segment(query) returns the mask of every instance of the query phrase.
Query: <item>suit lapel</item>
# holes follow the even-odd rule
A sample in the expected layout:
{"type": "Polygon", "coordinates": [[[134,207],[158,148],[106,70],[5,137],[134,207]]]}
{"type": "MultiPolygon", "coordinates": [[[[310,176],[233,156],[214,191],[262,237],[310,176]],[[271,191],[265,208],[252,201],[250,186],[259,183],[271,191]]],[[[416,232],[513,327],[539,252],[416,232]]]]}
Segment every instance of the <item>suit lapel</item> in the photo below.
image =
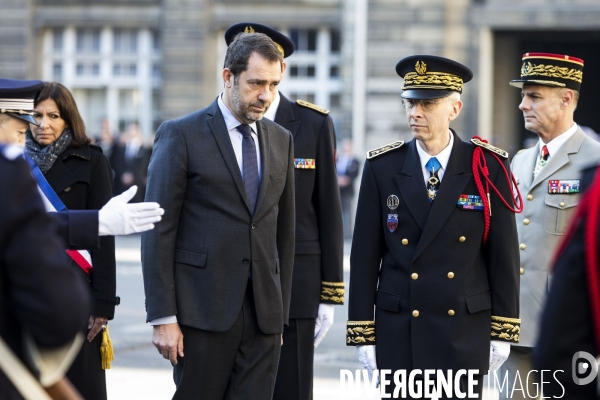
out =
{"type": "Polygon", "coordinates": [[[301,121],[297,121],[290,101],[284,96],[280,92],[280,101],[275,117],[275,122],[291,132],[295,140],[295,138],[298,131],[301,121]]]}
{"type": "Polygon", "coordinates": [[[585,133],[579,128],[574,135],[562,146],[559,149],[556,154],[551,156],[547,164],[542,168],[538,174],[533,180],[531,188],[532,189],[539,184],[545,181],[549,177],[569,162],[569,154],[577,153],[586,137],[585,133]]]}
{"type": "Polygon", "coordinates": [[[229,171],[237,188],[245,203],[248,210],[252,214],[247,197],[244,184],[241,173],[229,135],[223,116],[219,108],[216,99],[210,107],[208,113],[211,117],[207,121],[213,135],[229,171]]]}
{"type": "Polygon", "coordinates": [[[262,171],[262,177],[255,210],[255,215],[257,215],[267,190],[270,179],[270,154],[269,133],[266,124],[262,121],[257,121],[256,124],[258,131],[258,133],[262,171]]]}
{"type": "Polygon", "coordinates": [[[436,197],[434,201],[422,234],[413,257],[413,261],[417,259],[428,246],[435,238],[450,216],[453,210],[456,208],[458,199],[463,192],[472,175],[470,171],[465,168],[464,149],[465,145],[454,132],[454,142],[451,155],[436,197]]]}
{"type": "Polygon", "coordinates": [[[423,174],[420,167],[420,161],[416,147],[416,140],[413,139],[408,145],[409,147],[401,173],[395,177],[399,192],[413,217],[423,231],[431,206],[427,194],[423,174]]]}
{"type": "MultiPolygon", "coordinates": [[[[519,170],[524,172],[519,176],[519,183],[524,185],[520,187],[521,192],[528,192],[530,189],[533,182],[533,172],[535,168],[537,160],[537,157],[540,151],[539,148],[539,140],[535,147],[524,156],[524,159],[519,170]]],[[[517,166],[514,167],[517,169],[517,166]]]]}

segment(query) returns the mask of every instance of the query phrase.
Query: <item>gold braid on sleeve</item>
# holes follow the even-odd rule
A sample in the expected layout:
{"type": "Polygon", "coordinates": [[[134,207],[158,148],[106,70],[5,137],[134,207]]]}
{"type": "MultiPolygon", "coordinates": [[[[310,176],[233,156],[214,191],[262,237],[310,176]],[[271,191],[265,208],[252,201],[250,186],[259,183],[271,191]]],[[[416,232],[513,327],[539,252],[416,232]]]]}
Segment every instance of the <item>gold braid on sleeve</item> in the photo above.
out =
{"type": "Polygon", "coordinates": [[[346,342],[347,346],[368,345],[376,345],[375,336],[375,321],[347,321],[346,342]]]}
{"type": "Polygon", "coordinates": [[[511,343],[518,343],[519,341],[520,328],[521,320],[514,318],[508,318],[496,316],[492,316],[491,329],[491,339],[496,340],[505,341],[511,343]]]}
{"type": "Polygon", "coordinates": [[[344,282],[326,282],[322,281],[322,288],[320,300],[321,303],[342,305],[344,303],[345,287],[344,282]]]}

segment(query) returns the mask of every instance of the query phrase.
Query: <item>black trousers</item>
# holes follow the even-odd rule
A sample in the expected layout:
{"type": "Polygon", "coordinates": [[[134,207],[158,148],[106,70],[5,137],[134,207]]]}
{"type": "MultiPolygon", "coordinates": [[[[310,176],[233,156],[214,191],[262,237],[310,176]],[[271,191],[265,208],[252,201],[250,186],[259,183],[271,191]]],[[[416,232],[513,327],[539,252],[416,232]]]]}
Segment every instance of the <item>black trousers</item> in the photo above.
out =
{"type": "Polygon", "coordinates": [[[102,330],[90,343],[86,338],[81,349],[67,373],[67,377],[86,400],[107,400],[107,394],[105,372],[101,366],[101,356],[100,347],[102,340],[102,330]]]}
{"type": "Polygon", "coordinates": [[[280,334],[263,334],[258,327],[252,294],[252,286],[248,285],[241,310],[233,326],[226,332],[211,332],[180,325],[184,338],[184,357],[179,357],[173,372],[174,380],[177,388],[173,400],[209,399],[242,400],[263,400],[272,398],[281,346],[280,334]]]}
{"type": "Polygon", "coordinates": [[[312,400],[313,396],[313,374],[314,352],[314,340],[315,318],[306,318],[304,319],[290,319],[289,326],[284,329],[283,340],[284,342],[281,351],[273,400],[312,400]]]}

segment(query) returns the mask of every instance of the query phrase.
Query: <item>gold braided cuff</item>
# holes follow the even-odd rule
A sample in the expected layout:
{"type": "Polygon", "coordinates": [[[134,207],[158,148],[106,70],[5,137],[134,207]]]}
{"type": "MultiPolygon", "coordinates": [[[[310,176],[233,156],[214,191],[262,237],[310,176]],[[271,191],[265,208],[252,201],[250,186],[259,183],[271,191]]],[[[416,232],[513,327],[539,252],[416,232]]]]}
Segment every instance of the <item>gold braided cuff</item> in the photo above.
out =
{"type": "Polygon", "coordinates": [[[344,303],[345,287],[344,282],[326,282],[322,281],[322,289],[320,302],[328,304],[336,304],[341,305],[344,303]]]}
{"type": "Polygon", "coordinates": [[[375,336],[375,321],[347,321],[347,346],[368,345],[376,345],[375,336]]]}
{"type": "Polygon", "coordinates": [[[496,316],[492,316],[491,329],[491,339],[496,340],[505,341],[511,343],[518,343],[519,341],[520,328],[521,320],[514,318],[508,318],[496,316]]]}

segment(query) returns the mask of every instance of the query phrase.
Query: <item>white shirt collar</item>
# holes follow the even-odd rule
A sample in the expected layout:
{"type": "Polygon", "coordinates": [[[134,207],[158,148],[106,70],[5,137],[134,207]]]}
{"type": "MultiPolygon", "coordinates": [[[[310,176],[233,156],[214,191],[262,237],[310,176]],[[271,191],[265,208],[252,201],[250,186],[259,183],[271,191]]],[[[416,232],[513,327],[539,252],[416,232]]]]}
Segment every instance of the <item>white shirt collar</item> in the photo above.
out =
{"type": "Polygon", "coordinates": [[[422,168],[422,169],[426,170],[426,165],[431,157],[436,157],[440,164],[443,171],[445,171],[447,167],[451,153],[453,145],[454,140],[454,136],[449,130],[450,139],[449,143],[438,155],[432,156],[427,153],[422,149],[420,144],[416,142],[416,145],[422,168]]]}
{"type": "Polygon", "coordinates": [[[549,154],[549,158],[556,154],[560,147],[565,143],[574,135],[578,128],[578,125],[574,122],[573,126],[563,133],[553,139],[549,143],[544,143],[540,137],[539,142],[539,149],[540,151],[545,144],[547,146],[549,154]]]}
{"type": "Polygon", "coordinates": [[[279,91],[277,91],[276,94],[275,98],[264,115],[264,118],[266,118],[272,121],[274,121],[276,116],[281,97],[280,96],[279,91]]]}
{"type": "MultiPolygon", "coordinates": [[[[235,129],[244,122],[240,122],[233,114],[224,103],[222,99],[223,93],[218,96],[218,105],[224,118],[225,123],[228,131],[235,129]]],[[[252,129],[254,133],[258,133],[257,130],[256,123],[254,122],[249,124],[252,129]]]]}

